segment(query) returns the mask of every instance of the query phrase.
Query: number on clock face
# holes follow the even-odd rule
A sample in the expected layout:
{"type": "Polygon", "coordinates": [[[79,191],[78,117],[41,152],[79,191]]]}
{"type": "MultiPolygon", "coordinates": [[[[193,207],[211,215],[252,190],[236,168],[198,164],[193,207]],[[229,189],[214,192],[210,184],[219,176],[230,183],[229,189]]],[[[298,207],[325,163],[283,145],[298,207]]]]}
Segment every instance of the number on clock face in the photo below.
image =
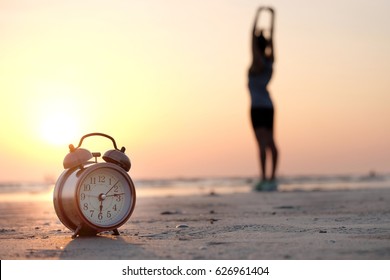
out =
{"type": "Polygon", "coordinates": [[[90,222],[98,226],[107,227],[114,226],[122,221],[126,217],[129,212],[131,196],[126,178],[117,171],[109,168],[100,168],[89,173],[81,182],[78,193],[78,199],[79,207],[84,217],[90,222]]]}

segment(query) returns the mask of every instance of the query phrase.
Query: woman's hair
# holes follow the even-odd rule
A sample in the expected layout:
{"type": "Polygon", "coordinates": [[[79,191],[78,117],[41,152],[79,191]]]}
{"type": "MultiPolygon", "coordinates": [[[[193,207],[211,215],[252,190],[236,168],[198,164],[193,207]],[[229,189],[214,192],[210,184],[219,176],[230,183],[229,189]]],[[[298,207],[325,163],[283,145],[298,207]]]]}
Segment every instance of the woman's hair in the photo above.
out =
{"type": "Polygon", "coordinates": [[[256,42],[257,46],[262,53],[264,53],[268,44],[268,41],[264,36],[262,32],[259,32],[261,33],[257,36],[256,37],[256,42]]]}

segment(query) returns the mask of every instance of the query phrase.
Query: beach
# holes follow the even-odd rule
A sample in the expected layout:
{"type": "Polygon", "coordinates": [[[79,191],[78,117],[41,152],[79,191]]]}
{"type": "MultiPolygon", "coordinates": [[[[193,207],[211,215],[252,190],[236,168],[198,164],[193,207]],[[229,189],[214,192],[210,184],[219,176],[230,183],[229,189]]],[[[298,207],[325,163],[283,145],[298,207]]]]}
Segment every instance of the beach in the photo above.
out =
{"type": "Polygon", "coordinates": [[[139,197],[133,214],[127,223],[119,228],[120,236],[115,236],[108,232],[101,233],[93,237],[85,237],[71,238],[72,232],[62,225],[56,215],[51,200],[21,201],[1,201],[0,206],[0,260],[52,260],[124,260],[129,259],[146,260],[150,259],[165,260],[177,259],[184,260],[245,259],[290,260],[390,260],[390,188],[373,189],[315,191],[258,192],[222,193],[215,192],[193,195],[150,197],[139,197]]]}

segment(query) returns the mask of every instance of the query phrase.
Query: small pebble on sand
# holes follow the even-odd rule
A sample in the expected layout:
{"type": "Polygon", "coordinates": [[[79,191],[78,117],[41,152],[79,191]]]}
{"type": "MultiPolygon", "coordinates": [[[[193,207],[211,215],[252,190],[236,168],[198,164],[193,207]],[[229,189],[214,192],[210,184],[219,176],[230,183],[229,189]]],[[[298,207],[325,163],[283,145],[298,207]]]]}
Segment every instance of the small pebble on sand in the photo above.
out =
{"type": "Polygon", "coordinates": [[[186,224],[180,224],[175,227],[177,228],[186,228],[190,227],[186,224]]]}

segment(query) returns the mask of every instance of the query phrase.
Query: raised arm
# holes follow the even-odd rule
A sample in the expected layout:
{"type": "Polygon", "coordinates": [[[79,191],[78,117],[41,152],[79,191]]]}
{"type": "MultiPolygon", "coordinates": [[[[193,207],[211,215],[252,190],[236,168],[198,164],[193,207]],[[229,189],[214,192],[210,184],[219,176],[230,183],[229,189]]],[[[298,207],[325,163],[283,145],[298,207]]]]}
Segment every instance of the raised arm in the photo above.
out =
{"type": "Polygon", "coordinates": [[[261,7],[257,9],[255,19],[253,23],[252,36],[252,62],[249,71],[250,74],[254,74],[260,72],[262,72],[261,71],[263,67],[262,58],[261,60],[262,55],[259,50],[257,46],[257,39],[256,41],[257,34],[256,36],[257,23],[259,19],[260,13],[264,8],[265,7],[261,7]]]}
{"type": "Polygon", "coordinates": [[[253,30],[252,35],[255,36],[255,35],[257,24],[261,10],[265,9],[263,8],[265,7],[262,7],[258,8],[258,9],[256,13],[254,22],[253,26],[253,30]]]}
{"type": "Polygon", "coordinates": [[[252,47],[255,42],[256,34],[257,24],[259,19],[260,13],[264,8],[265,10],[265,7],[259,7],[256,13],[255,18],[253,25],[252,34],[252,47]]]}
{"type": "Polygon", "coordinates": [[[271,50],[270,56],[273,61],[275,60],[274,47],[274,30],[275,16],[275,12],[273,8],[269,7],[268,10],[269,10],[271,14],[271,18],[270,35],[269,41],[270,43],[270,52],[271,50]]]}
{"type": "Polygon", "coordinates": [[[252,48],[252,63],[250,68],[250,72],[255,72],[259,70],[259,68],[262,68],[261,61],[261,53],[260,53],[257,45],[256,34],[257,25],[259,18],[260,12],[265,8],[263,7],[259,7],[257,11],[255,17],[253,25],[252,34],[252,40],[251,44],[252,48]]]}

